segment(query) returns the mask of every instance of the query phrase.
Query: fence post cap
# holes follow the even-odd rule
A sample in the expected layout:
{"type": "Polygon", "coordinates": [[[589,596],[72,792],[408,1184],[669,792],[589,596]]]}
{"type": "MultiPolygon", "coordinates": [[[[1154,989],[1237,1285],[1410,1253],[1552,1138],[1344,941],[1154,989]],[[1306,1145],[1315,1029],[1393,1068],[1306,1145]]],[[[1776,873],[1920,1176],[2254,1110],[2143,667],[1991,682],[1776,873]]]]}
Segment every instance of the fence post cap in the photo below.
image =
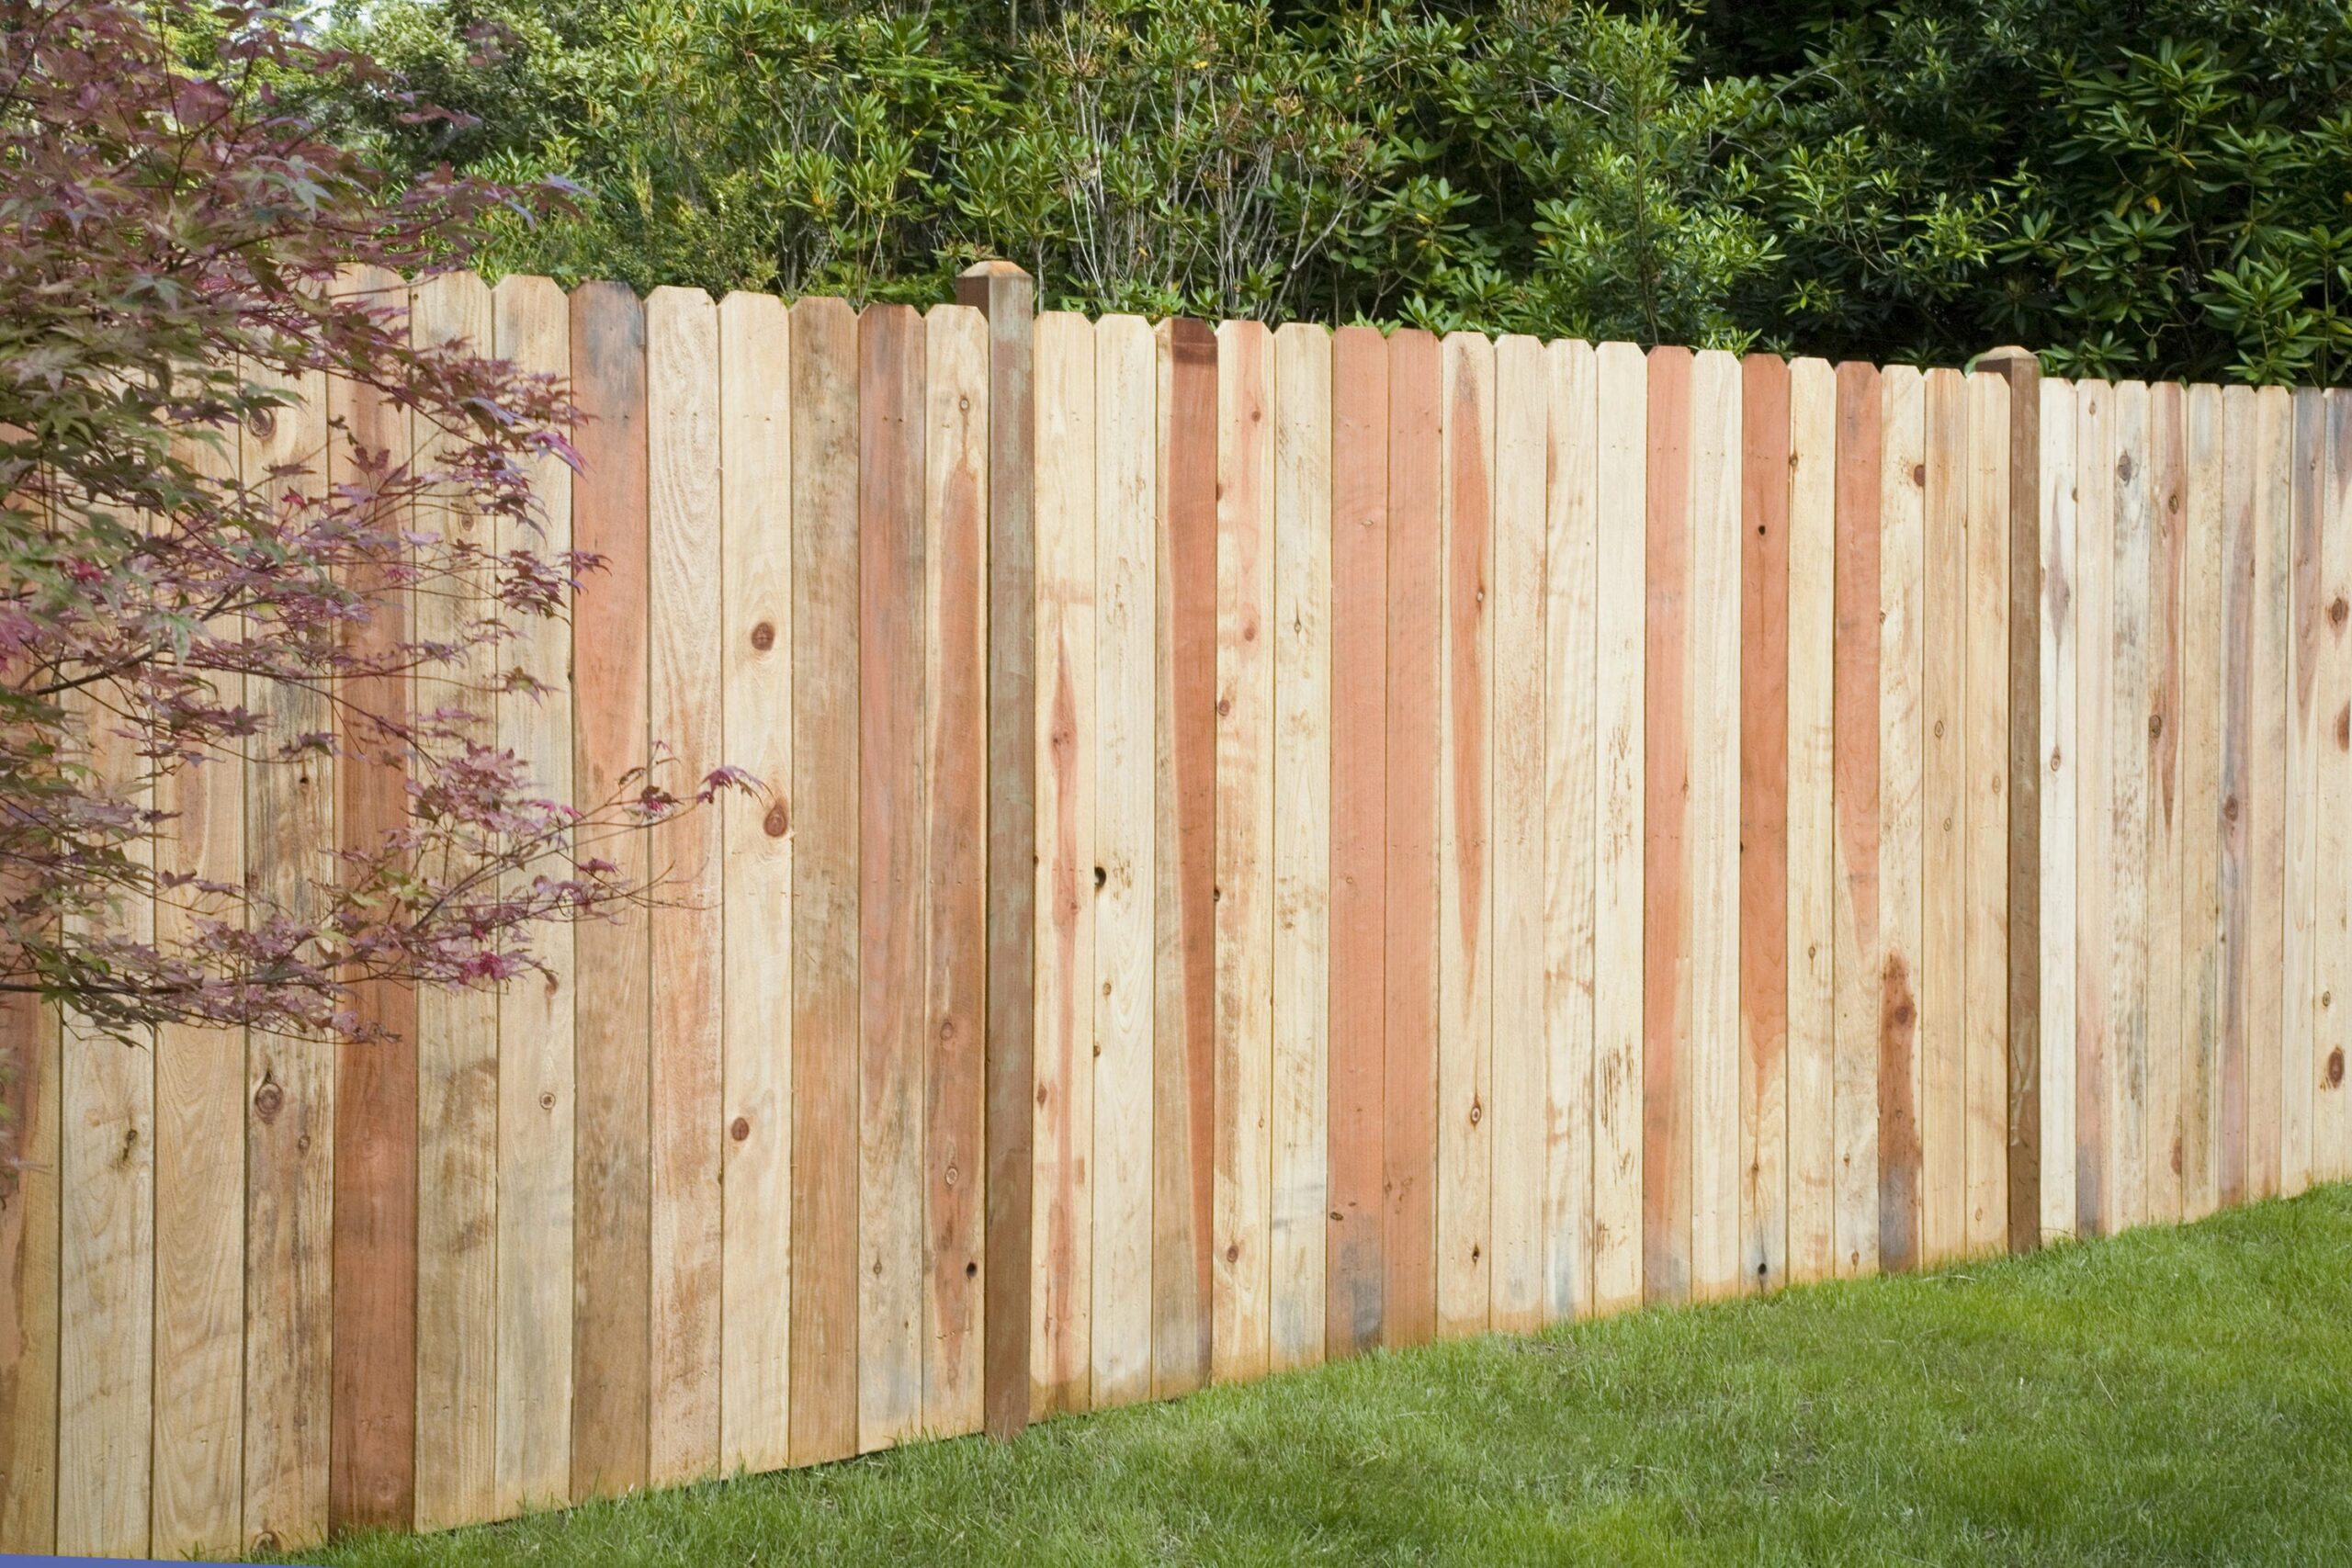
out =
{"type": "Polygon", "coordinates": [[[1977,357],[1975,367],[1981,369],[1996,369],[2008,364],[2021,361],[2030,363],[2038,367],[2038,356],[2030,350],[2018,345],[2001,345],[1988,350],[1977,357]]]}
{"type": "Polygon", "coordinates": [[[1029,275],[1014,262],[1000,258],[990,258],[976,262],[958,274],[959,278],[1018,277],[1026,278],[1029,275]]]}

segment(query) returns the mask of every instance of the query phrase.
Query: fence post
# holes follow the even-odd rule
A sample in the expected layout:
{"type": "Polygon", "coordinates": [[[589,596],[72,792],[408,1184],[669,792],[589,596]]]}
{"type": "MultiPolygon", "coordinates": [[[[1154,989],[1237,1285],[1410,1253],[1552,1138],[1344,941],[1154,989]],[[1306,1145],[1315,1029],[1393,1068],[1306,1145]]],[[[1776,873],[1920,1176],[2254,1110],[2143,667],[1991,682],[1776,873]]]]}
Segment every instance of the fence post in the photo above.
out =
{"type": "Polygon", "coordinates": [[[2040,947],[2041,773],[2040,681],[2041,590],[2040,529],[2040,370],[2037,356],[2023,348],[2004,345],[1978,358],[1974,368],[2004,376],[2010,388],[2008,514],[2009,538],[2009,694],[2007,914],[2007,1242],[2011,1253],[2030,1252],[2040,1245],[2041,1108],[2040,1103],[2040,947]]]}
{"type": "Polygon", "coordinates": [[[987,316],[989,345],[989,469],[987,782],[988,818],[986,920],[984,1419],[989,1435],[1009,1439],[1028,1425],[1030,1370],[1032,1178],[1032,1004],[1035,844],[1034,407],[1032,390],[1035,304],[1033,280],[1010,261],[978,262],[957,277],[956,299],[987,316]]]}

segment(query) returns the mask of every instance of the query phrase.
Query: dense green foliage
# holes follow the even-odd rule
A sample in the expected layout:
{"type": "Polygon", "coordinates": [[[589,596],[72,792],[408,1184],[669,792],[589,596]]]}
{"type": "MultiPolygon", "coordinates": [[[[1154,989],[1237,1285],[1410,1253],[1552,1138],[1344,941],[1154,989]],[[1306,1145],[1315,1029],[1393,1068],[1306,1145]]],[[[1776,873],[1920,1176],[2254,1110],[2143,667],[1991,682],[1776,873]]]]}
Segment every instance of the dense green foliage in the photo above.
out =
{"type": "Polygon", "coordinates": [[[921,1444],[838,1465],[654,1493],[423,1540],[371,1535],[302,1556],[342,1568],[854,1564],[1040,1565],[1541,1564],[2312,1564],[2352,1561],[2352,1496],[2342,1483],[2352,1407],[2342,1369],[2352,1351],[2352,1189],[2337,1187],[2170,1229],[1913,1277],[1846,1281],[1693,1310],[1644,1312],[1522,1338],[1489,1337],[1373,1356],[1156,1405],[1051,1422],[1009,1446],[975,1438],[921,1444]]]}
{"type": "Polygon", "coordinates": [[[1385,321],[1949,361],[2004,340],[2042,344],[2059,370],[2339,381],[2352,360],[2352,29],[2341,0],[1760,0],[1608,5],[1544,0],[384,0],[338,28],[464,121],[413,120],[378,98],[335,105],[347,130],[410,170],[447,160],[508,180],[555,175],[579,187],[571,215],[498,235],[500,264],[581,276],[929,300],[974,255],[1006,254],[1037,273],[1047,302],[1085,308],[1385,321]]]}

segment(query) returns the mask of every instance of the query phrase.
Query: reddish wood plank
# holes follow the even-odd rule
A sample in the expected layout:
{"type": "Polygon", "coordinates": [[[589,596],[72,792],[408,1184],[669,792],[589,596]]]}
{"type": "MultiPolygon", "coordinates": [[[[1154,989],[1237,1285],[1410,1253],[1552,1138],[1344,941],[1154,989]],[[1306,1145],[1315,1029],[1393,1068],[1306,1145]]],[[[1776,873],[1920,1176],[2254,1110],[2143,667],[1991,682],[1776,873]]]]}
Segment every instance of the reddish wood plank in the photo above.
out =
{"type": "Polygon", "coordinates": [[[1882,942],[1879,928],[1881,504],[1883,397],[1880,373],[1870,365],[1849,362],[1837,368],[1833,685],[1833,927],[1836,938],[1833,1066],[1834,1224],[1836,1269],[1840,1276],[1876,1271],[1879,1264],[1879,1056],[1882,942]]]}
{"type": "MultiPolygon", "coordinates": [[[[586,922],[576,932],[575,1045],[579,1084],[575,1151],[574,1328],[571,1484],[574,1496],[615,1494],[643,1485],[648,1472],[650,1248],[648,1053],[650,954],[644,913],[626,909],[612,922],[586,922]]],[[[647,712],[648,465],[643,310],[625,285],[594,283],[582,286],[571,299],[573,399],[584,419],[576,435],[583,467],[571,500],[574,547],[605,561],[579,596],[573,617],[575,789],[592,806],[623,792],[625,775],[645,762],[647,712]]],[[[648,874],[643,838],[622,834],[603,852],[633,879],[648,874]]]]}
{"type": "Polygon", "coordinates": [[[1211,1247],[1215,1194],[1215,798],[1216,637],[1217,340],[1205,322],[1176,319],[1161,324],[1163,460],[1159,513],[1159,717],[1157,727],[1154,1110],[1154,1393],[1160,1398],[1189,1392],[1207,1380],[1214,1327],[1211,1247]]]}
{"type": "Polygon", "coordinates": [[[1690,467],[1691,355],[1688,350],[1662,346],[1650,353],[1646,508],[1645,803],[1645,816],[1644,1281],[1647,1300],[1673,1302],[1688,1299],[1691,1285],[1691,1107],[1686,1059],[1690,1021],[1683,1009],[1690,962],[1690,894],[1687,867],[1690,773],[1688,675],[1690,484],[1690,467]]]}
{"type": "Polygon", "coordinates": [[[1385,1254],[1381,1202],[1386,1085],[1384,960],[1386,920],[1388,538],[1390,404],[1386,345],[1375,329],[1351,326],[1332,336],[1332,882],[1330,985],[1329,1234],[1327,1255],[1327,1355],[1342,1356],[1378,1343],[1384,1332],[1385,1254]]]}
{"type": "Polygon", "coordinates": [[[842,300],[811,298],[792,310],[794,774],[789,806],[793,827],[793,1077],[791,1451],[796,1463],[838,1459],[855,1450],[858,1435],[858,1271],[860,1055],[860,784],[859,326],[854,313],[842,300]]]}
{"type": "MultiPolygon", "coordinates": [[[[384,1037],[336,1048],[336,1161],[334,1168],[333,1393],[328,1501],[330,1528],[405,1529],[413,1522],[416,1452],[417,1119],[416,1000],[414,989],[378,979],[356,987],[353,1010],[384,1037]]],[[[356,679],[343,721],[344,759],[336,775],[338,834],[345,848],[367,852],[405,824],[408,810],[402,754],[351,723],[350,713],[398,715],[409,707],[407,676],[386,673],[356,679]]],[[[358,447],[405,464],[410,455],[409,416],[376,388],[339,379],[330,384],[331,412],[348,433],[330,452],[330,471],[351,468],[358,447]]],[[[393,561],[360,574],[353,586],[372,600],[371,618],[345,627],[345,644],[355,658],[385,660],[407,634],[407,593],[390,587],[393,561]]],[[[370,270],[348,280],[379,304],[406,304],[406,289],[396,275],[370,270]]],[[[358,476],[335,472],[338,483],[358,476]]]]}
{"type": "Polygon", "coordinates": [[[1740,1261],[1743,1285],[1761,1290],[1781,1284],[1787,1256],[1787,1126],[1788,926],[1790,374],[1787,362],[1774,355],[1749,355],[1742,365],[1740,890],[1740,1261]]]}
{"type": "Polygon", "coordinates": [[[988,663],[987,1033],[985,1083],[986,1190],[983,1340],[984,1415],[990,1434],[1006,1438],[1026,1427],[1029,1404],[1033,1161],[1033,1052],[1037,786],[1035,737],[1035,289],[1028,276],[1008,262],[988,261],[967,269],[957,281],[957,299],[984,312],[988,321],[988,663]]]}
{"type": "Polygon", "coordinates": [[[1407,329],[1388,339],[1387,790],[1385,1015],[1385,1107],[1383,1154],[1386,1213],[1384,1228],[1383,1342],[1395,1347],[1426,1341],[1435,1331],[1435,1114],[1437,1096],[1437,782],[1439,691],[1440,478],[1437,463],[1442,425],[1442,372],[1439,343],[1428,333],[1407,329]]]}

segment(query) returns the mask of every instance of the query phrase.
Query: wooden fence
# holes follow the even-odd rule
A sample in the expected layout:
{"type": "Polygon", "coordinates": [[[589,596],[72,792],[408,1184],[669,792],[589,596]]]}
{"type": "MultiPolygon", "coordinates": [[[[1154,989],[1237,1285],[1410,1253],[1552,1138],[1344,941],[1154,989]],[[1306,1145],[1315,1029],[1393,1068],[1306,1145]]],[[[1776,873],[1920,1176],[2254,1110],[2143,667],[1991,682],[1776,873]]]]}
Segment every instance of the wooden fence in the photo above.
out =
{"type": "MultiPolygon", "coordinates": [[[[401,1043],[357,1047],[175,1029],[128,1052],[24,1007],[6,1016],[25,1165],[0,1204],[0,1547],[78,1552],[225,1552],[368,1524],[433,1529],[571,1499],[1119,1404],[1385,1346],[1939,1261],[2162,1220],[2352,1173],[2346,1050],[2352,814],[2352,400],[2344,394],[2046,381],[2018,354],[1978,374],[1406,331],[1033,316],[1026,278],[995,265],[932,311],[839,302],[447,277],[414,289],[413,325],[571,378],[587,471],[542,475],[556,534],[608,559],[574,618],[526,648],[555,694],[491,704],[485,732],[585,802],[665,740],[692,769],[734,761],[768,787],[624,844],[679,895],[652,912],[552,937],[553,981],[456,997],[375,987],[362,1002],[401,1043]]],[[[293,894],[403,809],[383,770],[319,761],[181,781],[159,856],[293,894]]],[[[246,434],[241,461],[336,467],[326,415],[397,449],[401,417],[340,387],[312,386],[303,412],[246,434]]]]}

